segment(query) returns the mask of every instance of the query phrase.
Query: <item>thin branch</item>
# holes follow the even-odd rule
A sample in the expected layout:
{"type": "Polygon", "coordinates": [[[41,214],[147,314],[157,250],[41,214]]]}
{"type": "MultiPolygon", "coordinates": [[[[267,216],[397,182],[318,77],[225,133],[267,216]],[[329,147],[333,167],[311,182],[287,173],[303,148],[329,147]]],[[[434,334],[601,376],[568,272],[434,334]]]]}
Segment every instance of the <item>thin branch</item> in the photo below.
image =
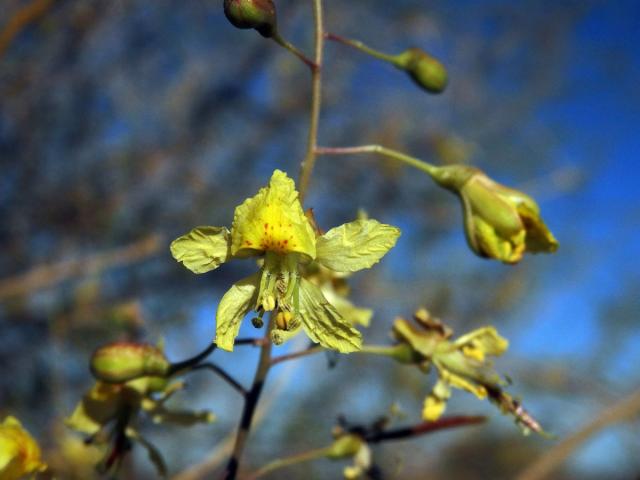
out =
{"type": "MultiPolygon", "coordinates": [[[[408,439],[437,431],[482,423],[486,421],[486,417],[482,416],[451,416],[432,422],[425,422],[412,426],[391,430],[376,432],[364,436],[363,440],[368,443],[378,443],[395,440],[408,439]]],[[[299,463],[322,458],[331,450],[331,446],[315,449],[286,457],[273,460],[248,476],[245,480],[254,480],[274,471],[283,468],[299,463]]]]}
{"type": "MultiPolygon", "coordinates": [[[[200,463],[189,466],[189,468],[173,476],[171,480],[198,480],[206,478],[212,478],[213,473],[218,467],[231,453],[234,441],[234,432],[230,432],[222,441],[218,442],[214,448],[200,463]]],[[[261,401],[256,411],[252,424],[254,429],[267,418],[270,412],[288,383],[291,376],[298,368],[299,364],[295,362],[289,362],[282,370],[274,381],[273,387],[270,391],[270,395],[261,401]]],[[[301,340],[306,340],[301,336],[291,342],[302,348],[301,340]]]]}
{"type": "Polygon", "coordinates": [[[273,316],[271,316],[266,332],[265,338],[266,340],[261,347],[259,360],[252,385],[250,389],[245,396],[245,400],[242,415],[238,427],[234,446],[232,454],[227,464],[226,470],[223,478],[226,480],[235,480],[244,448],[250,433],[251,425],[271,364],[271,355],[272,345],[269,339],[270,333],[274,324],[273,316]]]}
{"type": "Polygon", "coordinates": [[[448,416],[435,421],[425,422],[412,426],[377,432],[365,436],[365,441],[369,443],[378,443],[387,441],[407,439],[447,429],[467,426],[479,424],[486,422],[486,417],[482,416],[448,416]]]}
{"type": "Polygon", "coordinates": [[[275,42],[293,54],[297,57],[309,67],[312,72],[318,67],[316,63],[312,60],[307,57],[301,50],[291,43],[285,39],[278,33],[276,32],[272,38],[275,42]]]}
{"type": "Polygon", "coordinates": [[[258,346],[256,347],[262,346],[266,343],[269,343],[270,339],[263,337],[258,338],[239,338],[234,341],[234,346],[258,346]]]}
{"type": "Polygon", "coordinates": [[[198,364],[212,353],[217,347],[216,343],[211,343],[200,353],[186,360],[178,362],[171,364],[169,370],[168,375],[173,375],[179,373],[184,370],[189,370],[194,368],[198,364]]]}
{"type": "Polygon", "coordinates": [[[363,42],[338,35],[333,33],[325,32],[324,38],[353,48],[381,60],[397,65],[398,61],[397,56],[386,54],[367,46],[363,42]]]}
{"type": "Polygon", "coordinates": [[[352,147],[317,147],[315,151],[317,155],[345,155],[354,154],[375,153],[399,161],[424,172],[431,176],[438,170],[438,167],[427,162],[395,150],[378,145],[363,145],[352,147]]]}
{"type": "Polygon", "coordinates": [[[31,270],[19,275],[0,280],[0,301],[13,297],[23,295],[46,288],[75,277],[80,277],[97,274],[105,270],[137,262],[152,256],[159,252],[164,247],[163,238],[155,233],[132,244],[109,251],[82,258],[67,260],[53,264],[36,267],[31,270]]]}
{"type": "Polygon", "coordinates": [[[640,389],[614,404],[602,410],[599,415],[577,431],[560,442],[552,449],[545,453],[521,472],[516,478],[520,480],[541,480],[550,477],[551,473],[566,461],[577,449],[594,435],[607,427],[629,420],[640,413],[640,389]]]}
{"type": "Polygon", "coordinates": [[[310,122],[307,146],[307,151],[301,165],[299,188],[300,202],[304,203],[316,159],[316,149],[318,137],[318,132],[322,95],[322,72],[324,41],[322,0],[313,0],[314,8],[315,38],[315,51],[314,60],[315,66],[312,70],[312,96],[310,116],[310,122]]]}
{"type": "Polygon", "coordinates": [[[54,4],[54,0],[34,0],[24,6],[15,13],[9,20],[2,31],[0,31],[0,57],[4,54],[14,40],[23,30],[43,16],[54,4]]]}
{"type": "Polygon", "coordinates": [[[329,448],[323,448],[315,449],[286,457],[273,460],[256,471],[248,475],[245,480],[255,480],[263,476],[276,470],[304,462],[317,459],[325,456],[329,448]]]}
{"type": "Polygon", "coordinates": [[[215,364],[208,362],[191,367],[188,371],[194,371],[206,369],[211,371],[217,374],[223,379],[232,387],[241,394],[246,397],[248,395],[248,391],[236,380],[222,368],[215,364]]]}
{"type": "Polygon", "coordinates": [[[313,346],[304,350],[296,352],[275,357],[271,359],[271,366],[284,362],[319,353],[325,350],[322,346],[313,346]]]}

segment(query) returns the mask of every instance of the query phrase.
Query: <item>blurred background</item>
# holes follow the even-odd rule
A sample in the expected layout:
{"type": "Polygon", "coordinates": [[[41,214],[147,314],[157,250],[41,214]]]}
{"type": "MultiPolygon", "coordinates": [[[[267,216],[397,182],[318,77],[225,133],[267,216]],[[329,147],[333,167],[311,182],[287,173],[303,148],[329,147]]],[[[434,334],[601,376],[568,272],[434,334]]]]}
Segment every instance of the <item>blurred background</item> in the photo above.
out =
{"type": "MultiPolygon", "coordinates": [[[[359,209],[404,231],[397,247],[373,270],[352,276],[353,301],[376,310],[371,326],[363,332],[367,343],[388,343],[391,321],[424,305],[461,334],[490,322],[512,342],[496,369],[514,379],[509,391],[522,399],[530,412],[560,440],[522,436],[511,419],[465,392],[455,391],[447,413],[490,415],[489,423],[375,447],[374,458],[389,479],[511,479],[565,438],[640,387],[640,269],[640,210],[637,193],[640,111],[639,3],[634,1],[562,1],[326,0],[326,30],[358,39],[392,54],[417,45],[441,59],[450,71],[450,86],[443,95],[428,96],[395,68],[340,45],[327,44],[320,143],[329,146],[381,143],[435,163],[467,162],[479,166],[497,180],[528,192],[539,201],[545,220],[562,245],[556,255],[529,256],[513,267],[476,258],[465,245],[459,202],[420,174],[375,156],[320,157],[307,201],[324,229],[352,220],[359,209]]],[[[118,339],[165,341],[168,355],[177,361],[204,349],[214,336],[216,303],[229,285],[255,269],[253,261],[233,262],[212,273],[197,277],[170,258],[169,241],[197,225],[231,225],[234,207],[266,183],[274,167],[296,176],[306,143],[310,87],[308,70],[295,57],[252,31],[235,30],[222,15],[222,1],[134,0],[1,0],[0,9],[0,416],[16,415],[39,440],[61,479],[92,478],[88,457],[61,424],[92,381],[86,362],[96,346],[118,339]]],[[[371,423],[396,402],[407,416],[396,424],[415,423],[434,378],[411,368],[363,355],[342,356],[333,369],[323,354],[274,368],[243,466],[254,469],[273,458],[325,445],[339,413],[354,422],[371,423]]],[[[218,378],[203,372],[190,375],[188,389],[172,399],[173,406],[213,410],[219,421],[190,428],[145,424],[145,432],[161,449],[175,479],[215,478],[225,460],[224,442],[237,423],[240,411],[237,395],[218,378]]],[[[561,479],[628,479],[640,476],[638,415],[593,434],[550,478],[561,479]]],[[[280,32],[307,52],[311,52],[311,2],[279,0],[280,32]]],[[[248,385],[255,367],[256,351],[244,346],[232,354],[217,352],[211,357],[248,385]]],[[[271,478],[338,478],[345,464],[321,460],[275,474],[271,478]]],[[[136,449],[121,478],[156,478],[143,450],[136,449]]],[[[240,336],[257,335],[246,321],[240,336]]]]}

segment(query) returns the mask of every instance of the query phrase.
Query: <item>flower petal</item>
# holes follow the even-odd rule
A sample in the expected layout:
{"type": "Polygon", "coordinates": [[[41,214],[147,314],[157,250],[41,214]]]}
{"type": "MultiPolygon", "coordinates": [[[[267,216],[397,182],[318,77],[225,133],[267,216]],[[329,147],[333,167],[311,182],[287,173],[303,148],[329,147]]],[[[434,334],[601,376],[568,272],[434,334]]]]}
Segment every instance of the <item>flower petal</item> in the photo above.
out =
{"type": "Polygon", "coordinates": [[[448,384],[444,380],[440,379],[436,384],[431,392],[424,402],[422,414],[424,420],[433,421],[439,419],[446,409],[447,400],[451,397],[451,390],[448,384]]]}
{"type": "Polygon", "coordinates": [[[204,273],[216,269],[230,257],[230,246],[231,240],[230,233],[226,227],[220,227],[201,226],[195,228],[188,233],[178,238],[171,243],[170,248],[173,257],[179,262],[183,263],[185,267],[197,274],[204,273]]]}
{"type": "Polygon", "coordinates": [[[70,428],[76,431],[90,435],[97,433],[104,425],[116,417],[120,404],[119,393],[121,386],[117,385],[111,385],[100,382],[96,382],[92,389],[84,395],[82,399],[78,404],[69,418],[65,419],[65,424],[70,428]]]}
{"type": "Polygon", "coordinates": [[[401,233],[397,227],[380,223],[372,219],[360,219],[340,226],[330,230],[317,240],[317,259],[319,263],[337,272],[353,272],[370,267],[376,263],[394,246],[401,233]]]}
{"type": "Polygon", "coordinates": [[[254,308],[257,300],[258,291],[258,287],[260,280],[260,273],[256,273],[234,284],[225,294],[219,303],[216,315],[216,337],[215,342],[219,348],[229,351],[233,351],[234,340],[238,334],[242,320],[248,312],[254,308]]]}
{"type": "Polygon", "coordinates": [[[320,289],[327,300],[327,301],[333,305],[341,316],[347,320],[353,325],[360,325],[365,327],[369,326],[372,317],[374,313],[372,309],[364,308],[355,306],[349,299],[338,294],[336,292],[332,287],[327,286],[320,289]]]}
{"type": "Polygon", "coordinates": [[[313,259],[316,255],[316,244],[315,233],[303,211],[294,183],[283,171],[275,170],[268,186],[259,190],[255,196],[246,200],[236,208],[231,234],[232,238],[231,253],[235,256],[252,256],[264,251],[271,251],[281,254],[296,252],[303,254],[313,259]]]}
{"type": "Polygon", "coordinates": [[[464,354],[483,363],[485,355],[500,356],[508,349],[509,344],[508,340],[501,336],[493,326],[487,326],[472,331],[467,334],[460,337],[453,344],[461,348],[464,354]]]}
{"type": "Polygon", "coordinates": [[[342,353],[347,353],[360,350],[362,346],[362,338],[360,333],[350,325],[324,297],[318,287],[302,277],[300,282],[299,295],[299,313],[304,328],[310,339],[326,348],[334,349],[342,353]]]}

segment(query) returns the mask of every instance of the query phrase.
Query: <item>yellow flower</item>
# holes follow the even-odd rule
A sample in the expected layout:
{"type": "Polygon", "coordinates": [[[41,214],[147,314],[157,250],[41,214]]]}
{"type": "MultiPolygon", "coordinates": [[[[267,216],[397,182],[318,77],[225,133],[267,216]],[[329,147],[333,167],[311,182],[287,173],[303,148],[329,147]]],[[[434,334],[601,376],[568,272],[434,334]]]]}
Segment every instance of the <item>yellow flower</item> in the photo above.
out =
{"type": "MultiPolygon", "coordinates": [[[[432,421],[437,420],[444,412],[453,387],[468,391],[480,399],[487,398],[504,412],[513,416],[517,424],[527,431],[532,430],[544,434],[542,428],[514,399],[502,390],[506,383],[493,369],[493,365],[488,358],[502,355],[508,349],[508,342],[491,326],[482,327],[451,341],[452,332],[437,319],[430,316],[423,308],[417,312],[414,317],[419,327],[401,318],[396,319],[393,326],[394,335],[401,345],[408,345],[414,353],[412,361],[426,371],[431,364],[437,369],[438,379],[431,392],[425,400],[422,413],[425,420],[432,421]]],[[[407,363],[410,356],[405,355],[397,360],[407,363]]]]}
{"type": "Polygon", "coordinates": [[[15,418],[9,415],[0,426],[0,478],[3,480],[17,480],[29,474],[33,474],[46,470],[47,466],[41,459],[41,452],[39,446],[33,438],[22,426],[20,422],[15,418]]]}
{"type": "Polygon", "coordinates": [[[541,218],[539,207],[533,198],[517,190],[506,187],[492,180],[477,168],[461,165],[438,167],[432,176],[438,184],[458,194],[462,202],[466,238],[471,249],[480,256],[499,260],[511,264],[519,262],[525,252],[536,253],[540,252],[551,253],[557,251],[558,243],[541,218]]]}
{"type": "Polygon", "coordinates": [[[71,429],[89,436],[87,443],[98,445],[111,445],[103,460],[97,467],[99,471],[106,472],[116,465],[126,452],[131,441],[135,441],[149,451],[150,458],[163,476],[167,471],[161,455],[154,445],[144,438],[134,427],[135,421],[140,411],[146,412],[155,423],[171,422],[189,426],[200,422],[211,423],[215,418],[210,412],[170,411],[163,405],[175,392],[183,388],[183,383],[169,384],[167,378],[157,377],[143,377],[123,383],[117,384],[98,381],[83,397],[65,423],[71,429]]]}
{"type": "Polygon", "coordinates": [[[302,327],[313,342],[344,353],[361,349],[361,335],[325,297],[319,287],[301,276],[301,267],[313,261],[335,272],[353,272],[370,267],[379,261],[395,244],[401,232],[397,228],[367,219],[361,219],[339,226],[320,236],[302,209],[294,183],[283,171],[275,170],[268,185],[236,208],[231,232],[223,227],[198,227],[171,243],[171,251],[174,257],[196,274],[214,270],[229,259],[264,256],[261,271],[235,283],[220,301],[216,315],[216,345],[231,352],[242,320],[253,309],[261,317],[266,312],[273,312],[277,327],[271,332],[273,343],[281,343],[294,334],[302,327]]]}

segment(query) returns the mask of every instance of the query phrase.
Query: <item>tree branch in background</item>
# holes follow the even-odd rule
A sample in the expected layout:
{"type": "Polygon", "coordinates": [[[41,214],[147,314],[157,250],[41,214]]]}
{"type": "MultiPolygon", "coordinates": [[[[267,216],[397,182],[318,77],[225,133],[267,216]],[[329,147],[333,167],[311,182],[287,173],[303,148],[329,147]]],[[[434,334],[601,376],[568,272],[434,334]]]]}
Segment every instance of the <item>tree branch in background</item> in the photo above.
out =
{"type": "Polygon", "coordinates": [[[34,0],[17,11],[8,21],[0,33],[0,58],[5,53],[15,38],[27,27],[32,23],[40,19],[54,4],[56,0],[34,0]]]}
{"type": "Polygon", "coordinates": [[[582,445],[598,432],[610,426],[627,421],[640,414],[640,389],[620,401],[602,410],[596,418],[585,425],[581,429],[570,435],[540,457],[526,468],[517,476],[517,480],[539,480],[550,478],[550,474],[567,460],[582,445]]]}
{"type": "Polygon", "coordinates": [[[13,297],[28,294],[43,289],[72,278],[98,274],[105,270],[126,265],[140,261],[155,255],[165,247],[162,236],[155,233],[127,246],[81,258],[66,260],[53,264],[36,267],[31,270],[16,276],[0,280],[0,301],[13,297]]]}

